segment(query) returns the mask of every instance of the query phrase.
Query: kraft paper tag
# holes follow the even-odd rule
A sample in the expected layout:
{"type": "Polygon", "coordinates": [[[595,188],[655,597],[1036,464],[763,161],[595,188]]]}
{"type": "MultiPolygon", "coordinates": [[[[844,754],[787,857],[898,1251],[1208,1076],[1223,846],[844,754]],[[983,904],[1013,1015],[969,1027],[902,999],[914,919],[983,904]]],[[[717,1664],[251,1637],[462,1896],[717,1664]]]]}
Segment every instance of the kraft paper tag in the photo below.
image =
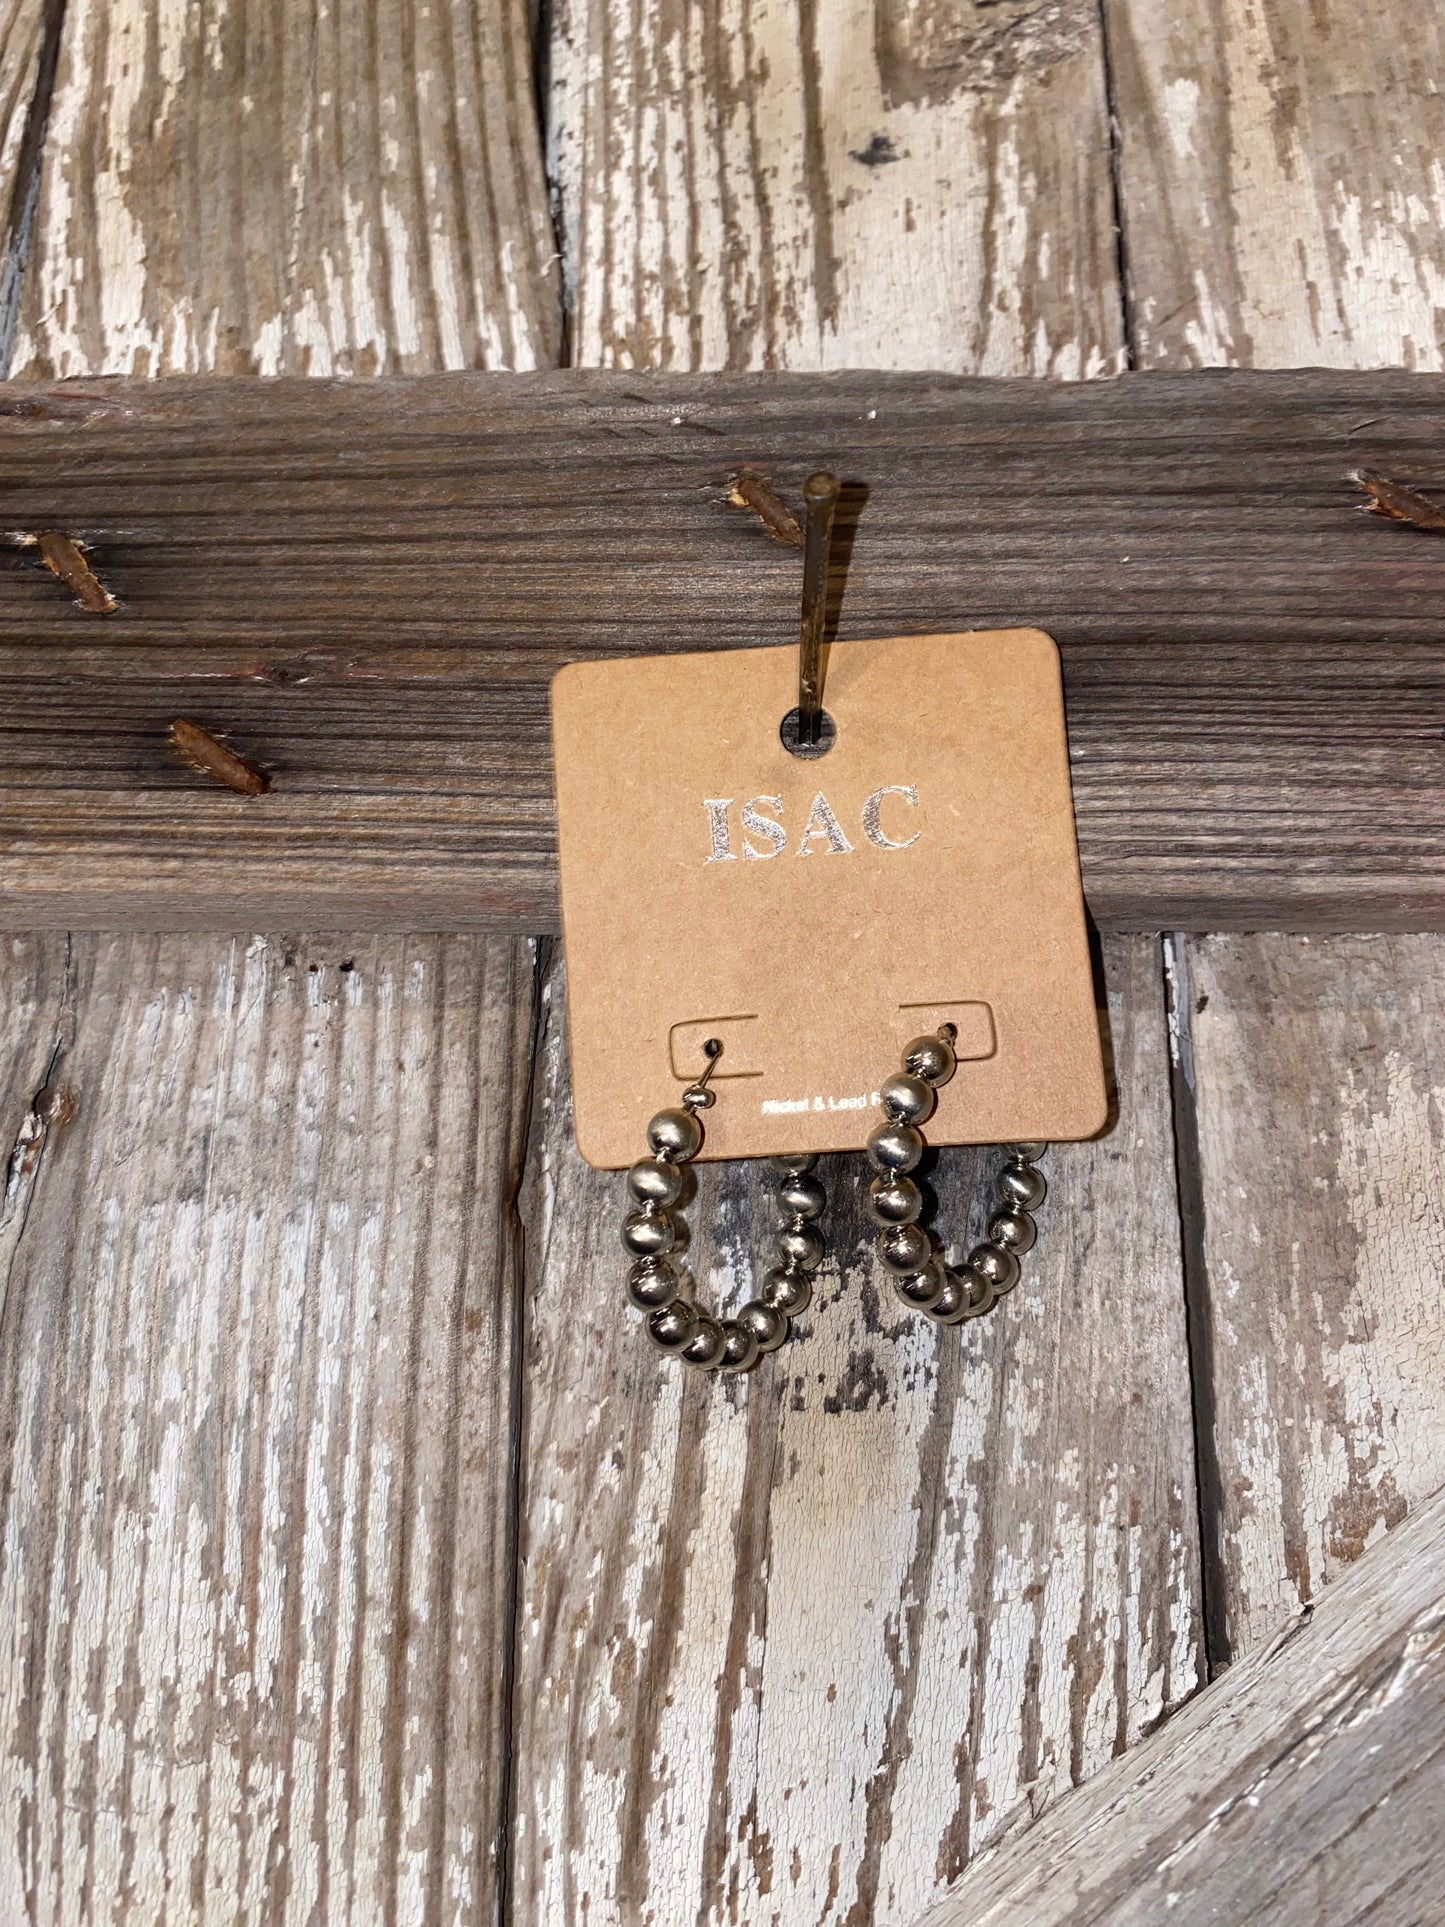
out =
{"type": "Polygon", "coordinates": [[[1075,838],[1058,651],[1048,635],[1027,629],[836,643],[827,651],[824,705],[837,733],[826,755],[804,760],[783,747],[778,725],[796,700],[797,649],[777,648],[569,664],[553,678],[552,712],[576,1133],[583,1158],[601,1168],[623,1168],[645,1152],[645,1122],[706,1069],[705,1040],[721,1039],[703,1158],[862,1148],[879,1119],[877,1091],[912,1035],[955,1024],[959,1065],[925,1131],[932,1144],[1080,1139],[1102,1130],[1108,1108],[1075,838]]]}

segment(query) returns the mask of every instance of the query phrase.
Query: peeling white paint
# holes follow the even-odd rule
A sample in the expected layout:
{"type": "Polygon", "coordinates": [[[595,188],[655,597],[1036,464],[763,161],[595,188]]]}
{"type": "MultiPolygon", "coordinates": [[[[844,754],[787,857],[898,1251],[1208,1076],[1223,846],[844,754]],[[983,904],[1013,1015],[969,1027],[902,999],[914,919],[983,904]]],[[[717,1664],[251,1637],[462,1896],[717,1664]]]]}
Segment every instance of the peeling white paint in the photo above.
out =
{"type": "Polygon", "coordinates": [[[1414,51],[1416,17],[1401,10],[1396,33],[1383,12],[1373,32],[1347,51],[1306,6],[1185,8],[1168,15],[1129,0],[1125,7],[1144,95],[1168,138],[1153,149],[1140,131],[1126,136],[1125,178],[1139,197],[1131,250],[1143,357],[1150,364],[1441,368],[1440,316],[1445,304],[1445,178],[1431,116],[1417,110],[1430,55],[1414,51]],[[1164,232],[1149,234],[1150,218],[1162,220],[1164,232]]]}
{"type": "MultiPolygon", "coordinates": [[[[78,0],[68,9],[13,371],[30,375],[238,372],[334,375],[451,367],[531,367],[552,358],[553,298],[545,265],[552,250],[540,172],[531,165],[532,108],[524,86],[510,100],[505,75],[526,64],[526,23],[517,9],[485,10],[471,24],[488,84],[479,103],[462,64],[456,97],[448,100],[439,75],[452,69],[451,24],[426,14],[408,42],[380,41],[381,88],[329,86],[339,46],[317,9],[282,9],[266,58],[250,47],[243,92],[232,72],[247,39],[225,3],[199,10],[181,0],[78,0]],[[231,115],[240,178],[227,177],[226,115],[231,115]],[[475,273],[461,278],[455,268],[463,235],[475,273]]],[[[14,166],[23,118],[7,74],[0,82],[0,187],[14,166]]]]}
{"type": "MultiPolygon", "coordinates": [[[[81,937],[75,1043],[61,1062],[81,1094],[62,1165],[37,1197],[18,1257],[19,1310],[35,1365],[21,1376],[12,1480],[0,1520],[0,1651],[0,1896],[34,1888],[43,1918],[66,1927],[122,1904],[148,1920],[189,1918],[192,1880],[251,1917],[307,1922],[328,1884],[330,1911],[378,1919],[395,1893],[399,1918],[416,1918],[431,1873],[443,1782],[438,1709],[451,1791],[440,1832],[443,1891],[473,1898],[454,1918],[491,1917],[474,1861],[479,1825],[490,1824],[495,1738],[481,1710],[491,1699],[501,1553],[490,1543],[496,1468],[470,1446],[456,1477],[456,1514],[441,1509],[456,1438],[487,1424],[498,1382],[495,1328],[454,1324],[460,1291],[490,1308],[498,1282],[477,1269],[493,1246],[507,1124],[497,1114],[513,1032],[509,972],[482,981],[485,940],[363,939],[353,971],[283,964],[279,943],[81,937]],[[455,1542],[465,1521],[449,1636],[438,1623],[440,1538],[455,1542]],[[481,1132],[435,1134],[434,1088],[451,1091],[481,1132]],[[34,1695],[21,1697],[22,1651],[34,1667],[34,1695]],[[400,1857],[387,1850],[390,1811],[399,1815],[400,1857]]],[[[22,1024],[21,1048],[49,1050],[53,1016],[9,993],[0,1002],[22,1024]]]]}
{"type": "Polygon", "coordinates": [[[805,56],[793,0],[725,0],[715,26],[694,10],[680,18],[655,0],[592,0],[568,15],[552,42],[549,159],[560,189],[579,364],[703,369],[730,366],[938,368],[963,372],[1091,377],[1123,367],[1122,324],[1111,275],[1104,281],[1093,252],[1110,219],[1107,173],[1093,163],[1109,144],[1094,55],[1080,54],[1052,68],[1049,104],[1021,79],[992,98],[966,86],[922,104],[888,101],[878,63],[872,0],[839,0],[817,40],[816,92],[823,104],[820,157],[811,148],[805,56]],[[890,159],[870,167],[857,158],[876,137],[888,142],[890,159]],[[1097,228],[1073,221],[1079,204],[1089,205],[1097,228]]]}
{"type": "Polygon", "coordinates": [[[1445,1481],[1445,1446],[1436,1393],[1445,1365],[1439,1282],[1445,1263],[1445,1192],[1439,1144],[1444,1093],[1434,1067],[1438,938],[1340,939],[1312,951],[1299,940],[1276,937],[1196,941],[1190,958],[1196,988],[1208,998],[1195,1035],[1209,1273],[1234,1640],[1241,1649],[1268,1635],[1416,1501],[1445,1481]],[[1298,1132],[1280,1133],[1276,1120],[1297,1116],[1298,1132]],[[1261,998],[1272,1010],[1267,1025],[1257,1014],[1261,998]]]}
{"type": "Polygon", "coordinates": [[[1165,125],[1174,154],[1180,160],[1192,160],[1196,157],[1195,126],[1201,95],[1200,83],[1192,77],[1180,76],[1165,84],[1162,93],[1165,125]]]}

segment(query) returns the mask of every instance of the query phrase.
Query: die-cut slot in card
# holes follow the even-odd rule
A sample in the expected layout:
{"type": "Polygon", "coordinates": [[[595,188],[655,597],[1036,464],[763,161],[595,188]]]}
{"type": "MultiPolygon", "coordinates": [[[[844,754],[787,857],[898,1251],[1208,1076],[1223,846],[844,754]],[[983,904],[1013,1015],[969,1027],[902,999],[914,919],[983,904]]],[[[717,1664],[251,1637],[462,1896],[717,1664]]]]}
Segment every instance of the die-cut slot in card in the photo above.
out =
{"type": "Polygon", "coordinates": [[[776,648],[572,663],[553,678],[552,711],[573,1091],[578,1146],[590,1164],[621,1169],[644,1153],[646,1121],[706,1069],[705,1041],[722,1040],[702,1156],[724,1158],[861,1148],[879,1119],[877,1092],[910,1037],[951,1022],[960,1063],[926,1129],[932,1144],[1084,1139],[1104,1128],[1107,1099],[1073,817],[1058,649],[1046,634],[1024,629],[836,643],[828,651],[824,705],[838,732],[826,755],[801,759],[783,747],[778,725],[796,700],[797,650],[776,648]]]}

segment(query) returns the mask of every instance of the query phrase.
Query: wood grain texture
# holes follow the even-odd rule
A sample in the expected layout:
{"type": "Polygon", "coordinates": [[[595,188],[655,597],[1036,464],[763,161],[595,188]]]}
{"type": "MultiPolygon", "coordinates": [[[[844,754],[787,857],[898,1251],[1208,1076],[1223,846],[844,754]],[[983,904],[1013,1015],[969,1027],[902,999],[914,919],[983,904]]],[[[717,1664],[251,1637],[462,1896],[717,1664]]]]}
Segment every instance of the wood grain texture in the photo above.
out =
{"type": "Polygon", "coordinates": [[[716,0],[680,8],[665,0],[562,0],[552,9],[549,166],[559,192],[576,365],[650,369],[888,367],[1079,378],[1122,367],[1099,19],[1091,0],[941,9],[917,0],[716,0]]]}
{"type": "Polygon", "coordinates": [[[1445,301],[1445,101],[1437,82],[1445,56],[1445,27],[1438,13],[1403,0],[1363,0],[1347,9],[1327,9],[1308,0],[1175,0],[1166,8],[1144,0],[1105,0],[1120,146],[1121,194],[1138,366],[1230,365],[1441,368],[1440,313],[1445,301]]]}
{"type": "Polygon", "coordinates": [[[0,0],[0,235],[0,252],[13,236],[17,214],[15,194],[22,144],[39,68],[46,13],[45,0],[0,0]]]}
{"type": "MultiPolygon", "coordinates": [[[[1445,1476],[1445,1428],[1432,1398],[1445,1336],[1439,1291],[1441,1227],[1435,1026],[1442,961],[1439,940],[1347,941],[1324,947],[1269,936],[1201,939],[1182,947],[1178,992],[1194,1098],[1204,1204],[1202,1306],[1214,1387],[1217,1488],[1207,1507],[1223,1573],[1222,1618],[1238,1650],[1261,1638],[1445,1476]]],[[[1439,369],[1445,261],[1440,154],[1445,118],[1437,77],[1445,43],[1439,18],[1398,0],[1372,0],[1345,13],[1295,1],[1158,7],[1108,0],[1121,140],[1121,180],[1138,357],[1143,366],[1227,361],[1265,368],[1301,362],[1439,369]]],[[[1405,928],[1362,915],[1356,929],[1405,928]]]]}
{"type": "Polygon", "coordinates": [[[1090,1927],[1151,1927],[1164,1918],[1183,1927],[1267,1921],[1274,1927],[1341,1927],[1364,1921],[1423,1923],[1437,1919],[1445,1853],[1439,1819],[1445,1788],[1445,1502],[1437,1497],[1390,1542],[1322,1595],[1317,1605],[1213,1684],[1134,1752],[1058,1802],[1033,1831],[980,1861],[919,1927],[1090,1927]]]}
{"type": "MultiPolygon", "coordinates": [[[[2,1141],[15,1143],[0,1248],[9,1286],[0,1327],[0,1903],[5,1920],[493,1921],[498,1910],[514,1535],[515,1193],[529,1078],[530,962],[520,946],[463,939],[105,939],[20,939],[0,995],[9,1046],[2,1141]],[[45,1074],[71,1096],[36,1103],[45,1074]]],[[[415,371],[551,360],[558,332],[522,7],[194,7],[74,0],[67,18],[17,363],[28,375],[415,371]]],[[[0,414],[40,417],[53,405],[33,380],[0,395],[0,414]]]]}
{"type": "Polygon", "coordinates": [[[1440,478],[1445,386],[1437,376],[1153,375],[1063,386],[885,375],[665,377],[588,374],[330,384],[201,384],[20,392],[0,415],[0,530],[59,526],[90,541],[93,565],[124,606],[102,620],[85,614],[21,547],[1,561],[0,918],[36,923],[548,928],[557,915],[545,684],[558,663],[586,654],[792,641],[800,564],[727,494],[742,464],[765,465],[792,497],[822,454],[869,491],[835,582],[847,636],[1038,623],[1062,641],[1085,885],[1101,926],[1397,927],[1445,921],[1441,542],[1365,515],[1347,473],[1362,461],[1420,481],[1440,478]],[[171,760],[164,740],[178,714],[224,737],[272,778],[272,794],[244,811],[171,760]]]}
{"type": "Polygon", "coordinates": [[[491,1920],[501,1795],[496,1740],[511,1576],[507,1480],[514,1251],[510,1199],[517,1178],[529,1008],[525,959],[513,944],[431,938],[363,942],[102,937],[6,941],[0,956],[7,1131],[15,1144],[0,1240],[6,1292],[0,1324],[0,1914],[7,1920],[491,1920]],[[30,1100],[47,1076],[65,1101],[47,1128],[30,1100]]]}
{"type": "MultiPolygon", "coordinates": [[[[876,1268],[860,1204],[861,1160],[824,1159],[830,1256],[794,1340],[749,1381],[699,1380],[651,1353],[622,1294],[618,1179],[584,1167],[572,1141],[559,974],[553,979],[534,1133],[539,1152],[526,1209],[529,1261],[523,1548],[515,1734],[515,1903],[518,1921],[851,1923],[908,1921],[1019,1808],[1092,1771],[1188,1694],[1198,1677],[1197,1546],[1160,976],[1155,945],[1118,938],[1105,947],[1121,1123],[1103,1142],[1051,1151],[1040,1241],[1003,1312],[982,1325],[940,1334],[897,1306],[876,1268]]],[[[708,1302],[740,1303],[771,1236],[770,1208],[755,1166],[703,1167],[691,1251],[708,1302]]],[[[944,1152],[934,1178],[942,1225],[962,1241],[994,1154],[944,1152]]]]}
{"type": "Polygon", "coordinates": [[[445,8],[372,0],[362,8],[263,0],[213,8],[167,5],[158,0],[69,0],[14,373],[33,377],[190,372],[330,375],[547,365],[555,359],[559,330],[550,233],[533,108],[528,17],[524,0],[471,0],[445,8]]]}
{"type": "Polygon", "coordinates": [[[1445,1355],[1440,1279],[1445,1259],[1445,1059],[1440,1042],[1445,1003],[1438,938],[1309,939],[1280,937],[1192,939],[1188,971],[1200,1151],[1206,1198],[1205,1249],[1213,1324],[1215,1427],[1221,1460],[1222,1532],[1232,1646],[1241,1651],[1268,1634],[1419,1500],[1445,1482],[1445,1440],[1438,1395],[1445,1355]]]}
{"type": "MultiPolygon", "coordinates": [[[[1137,941],[1110,948],[1124,1128],[1054,1161],[1056,1235],[995,1329],[945,1339],[894,1313],[863,1253],[854,1166],[830,1160],[832,1258],[801,1341],[747,1384],[689,1384],[651,1358],[617,1292],[616,1184],[582,1168],[572,1143],[555,996],[537,1135],[545,1154],[527,1217],[533,1251],[515,1756],[518,1921],[878,1923],[909,1918],[1011,1811],[1063,1775],[1081,1775],[1191,1689],[1198,1676],[1197,1551],[1157,951],[1137,941]],[[1104,1366],[1091,1313],[1114,1290],[1128,1303],[1125,1356],[1104,1366]]],[[[585,0],[553,9],[551,152],[569,258],[574,360],[623,368],[841,369],[877,363],[999,373],[1100,373],[1119,364],[1121,345],[1097,17],[1091,7],[737,4],[676,9],[625,0],[585,0]]],[[[651,426],[676,467],[672,431],[711,439],[711,456],[764,467],[791,497],[820,460],[871,490],[848,561],[843,634],[981,623],[985,605],[1020,619],[1016,540],[1038,515],[1004,478],[1020,433],[965,438],[967,474],[949,482],[927,470],[950,436],[932,398],[896,477],[882,473],[871,438],[897,420],[896,385],[834,375],[818,422],[790,445],[776,414],[727,449],[713,391],[651,426]],[[1003,564],[991,590],[968,569],[985,552],[1003,564]]],[[[750,517],[734,595],[678,543],[689,518],[673,509],[635,573],[616,647],[792,640],[798,573],[750,517]],[[660,564],[702,592],[682,621],[659,598],[660,564]]],[[[707,1167],[694,1248],[711,1297],[742,1295],[768,1215],[754,1173],[707,1167]]],[[[982,1167],[967,1154],[943,1160],[944,1209],[961,1215],[982,1167]]],[[[740,540],[724,468],[703,497],[725,541],[740,540]]],[[[620,474],[594,492],[641,517],[655,495],[620,474]]],[[[1027,494],[1049,487],[1046,459],[1031,462],[1027,494]]]]}
{"type": "Polygon", "coordinates": [[[10,1271],[17,1243],[24,1229],[36,1165],[42,1150],[46,1127],[35,1099],[48,1090],[48,1079],[62,1041],[58,1030],[47,1019],[56,984],[64,980],[69,941],[61,932],[42,936],[14,936],[0,939],[3,961],[5,1040],[0,1059],[0,1116],[10,1137],[0,1137],[5,1159],[4,1193],[0,1205],[0,1330],[3,1326],[10,1271]]]}

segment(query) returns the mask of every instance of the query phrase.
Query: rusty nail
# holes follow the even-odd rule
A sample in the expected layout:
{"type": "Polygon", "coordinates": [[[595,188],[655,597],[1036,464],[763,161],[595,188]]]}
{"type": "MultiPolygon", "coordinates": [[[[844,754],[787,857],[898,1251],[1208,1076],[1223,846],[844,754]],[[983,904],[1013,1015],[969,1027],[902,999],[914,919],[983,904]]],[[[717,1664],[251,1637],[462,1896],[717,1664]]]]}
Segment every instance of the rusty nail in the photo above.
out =
{"type": "Polygon", "coordinates": [[[177,719],[171,725],[170,738],[178,753],[193,767],[246,797],[257,797],[269,789],[267,777],[226,747],[208,732],[189,720],[177,719]]]}
{"type": "Polygon", "coordinates": [[[35,541],[45,567],[69,588],[79,604],[90,613],[104,614],[113,613],[117,607],[116,599],[99,580],[78,543],[71,537],[56,529],[39,532],[35,541]]]}
{"type": "Polygon", "coordinates": [[[46,1127],[69,1124],[77,1116],[78,1106],[73,1092],[65,1087],[44,1086],[33,1099],[32,1110],[39,1121],[46,1127]]]}
{"type": "Polygon", "coordinates": [[[730,490],[729,500],[736,505],[750,508],[757,514],[776,540],[800,548],[804,546],[804,533],[796,518],[766,480],[760,476],[744,473],[735,478],[730,490]]]}
{"type": "Polygon", "coordinates": [[[1363,512],[1399,521],[1417,529],[1432,531],[1445,531],[1445,509],[1417,492],[1374,471],[1358,469],[1350,472],[1349,479],[1372,498],[1369,502],[1361,505],[1363,512]]]}

